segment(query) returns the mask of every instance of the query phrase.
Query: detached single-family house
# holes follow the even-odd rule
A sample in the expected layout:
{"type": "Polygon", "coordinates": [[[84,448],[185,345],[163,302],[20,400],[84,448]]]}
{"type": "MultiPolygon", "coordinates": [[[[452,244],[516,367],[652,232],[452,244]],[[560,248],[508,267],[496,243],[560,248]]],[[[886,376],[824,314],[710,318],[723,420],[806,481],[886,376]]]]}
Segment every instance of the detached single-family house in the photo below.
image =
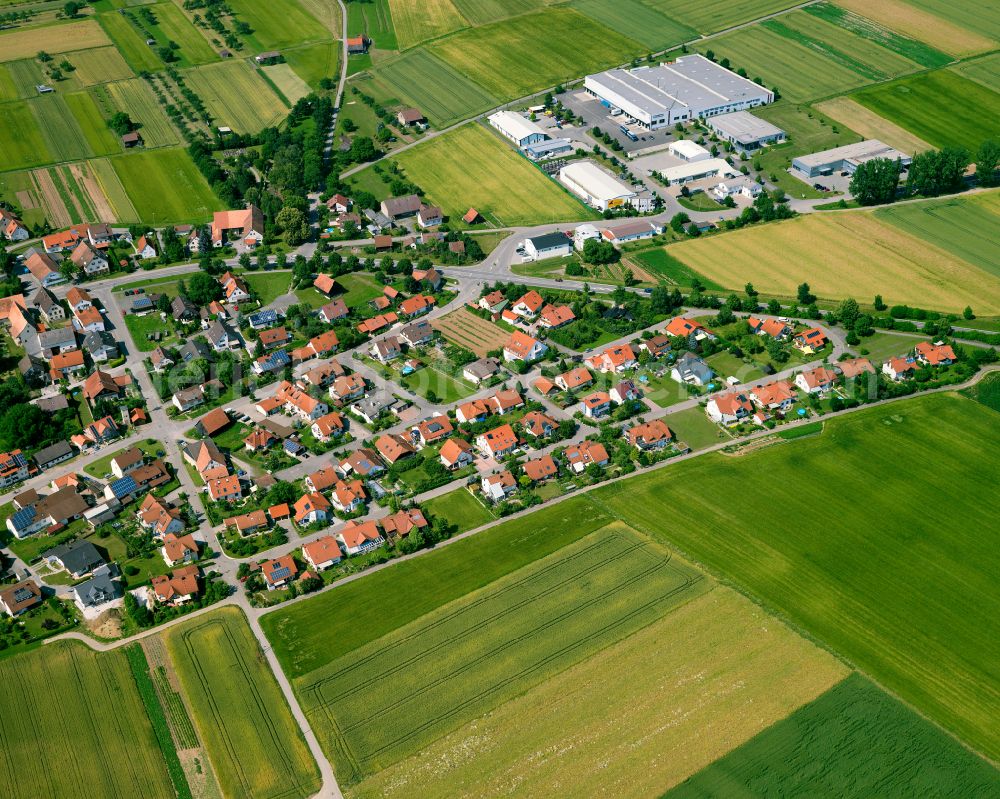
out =
{"type": "Polygon", "coordinates": [[[918,365],[917,361],[913,358],[909,356],[902,356],[891,358],[882,364],[882,372],[891,379],[898,382],[913,377],[918,365]]]}
{"type": "Polygon", "coordinates": [[[788,338],[792,331],[791,327],[785,323],[775,318],[770,318],[760,319],[751,315],[747,320],[749,326],[752,333],[763,336],[769,336],[778,340],[783,340],[788,338]]]}
{"type": "Polygon", "coordinates": [[[352,521],[343,527],[336,537],[345,553],[350,556],[357,555],[385,544],[385,539],[375,521],[356,522],[352,521]]]}
{"type": "Polygon", "coordinates": [[[792,384],[785,380],[781,380],[753,388],[749,391],[750,397],[757,406],[764,410],[786,412],[796,400],[792,384]]]}
{"type": "Polygon", "coordinates": [[[587,364],[596,370],[605,373],[619,373],[636,367],[638,360],[631,346],[626,344],[611,347],[600,353],[586,360],[587,364]]]}
{"type": "Polygon", "coordinates": [[[510,424],[506,424],[491,430],[476,437],[476,446],[485,456],[495,458],[502,458],[512,453],[518,447],[518,439],[510,424]]]}
{"type": "Polygon", "coordinates": [[[714,377],[714,372],[702,359],[690,352],[685,352],[674,365],[671,371],[671,377],[677,382],[700,386],[707,385],[714,377]]]}
{"type": "Polygon", "coordinates": [[[662,419],[655,419],[650,421],[627,429],[624,434],[629,443],[641,450],[663,449],[674,437],[673,433],[662,419]]]}
{"type": "Polygon", "coordinates": [[[794,346],[801,351],[807,354],[814,353],[824,348],[828,342],[828,338],[822,329],[814,327],[795,335],[793,341],[794,346]]]}
{"type": "Polygon", "coordinates": [[[831,390],[838,378],[837,373],[825,367],[821,366],[814,369],[798,374],[795,379],[795,385],[808,394],[824,394],[831,390]]]}
{"type": "Polygon", "coordinates": [[[946,366],[955,362],[957,358],[953,349],[950,345],[936,344],[925,342],[919,342],[914,349],[916,359],[922,364],[930,366],[946,366]]]}
{"type": "Polygon", "coordinates": [[[448,469],[457,469],[469,465],[474,462],[474,454],[471,445],[462,439],[456,438],[448,438],[441,447],[439,454],[439,458],[443,466],[448,469]]]}
{"type": "Polygon", "coordinates": [[[588,418],[600,418],[609,414],[611,410],[612,404],[609,393],[599,391],[581,398],[581,407],[584,415],[588,418]]]}
{"type": "Polygon", "coordinates": [[[742,392],[734,392],[714,397],[707,403],[706,410],[709,417],[713,421],[720,424],[730,425],[737,424],[753,414],[753,406],[746,394],[742,392]]]}
{"type": "Polygon", "coordinates": [[[337,541],[332,535],[327,535],[302,546],[303,559],[316,571],[322,571],[332,567],[341,561],[343,554],[337,541]]]}
{"type": "Polygon", "coordinates": [[[593,463],[601,467],[606,466],[610,459],[606,449],[602,444],[594,441],[587,440],[578,445],[572,445],[566,448],[564,455],[569,466],[575,473],[583,473],[589,464],[593,463]]]}
{"type": "Polygon", "coordinates": [[[519,361],[532,362],[542,357],[548,350],[547,345],[532,337],[520,331],[514,331],[505,344],[503,350],[505,361],[519,361]]]}
{"type": "Polygon", "coordinates": [[[517,490],[517,482],[510,471],[504,471],[498,474],[486,475],[481,478],[481,487],[484,495],[491,501],[495,503],[503,500],[517,490]]]}

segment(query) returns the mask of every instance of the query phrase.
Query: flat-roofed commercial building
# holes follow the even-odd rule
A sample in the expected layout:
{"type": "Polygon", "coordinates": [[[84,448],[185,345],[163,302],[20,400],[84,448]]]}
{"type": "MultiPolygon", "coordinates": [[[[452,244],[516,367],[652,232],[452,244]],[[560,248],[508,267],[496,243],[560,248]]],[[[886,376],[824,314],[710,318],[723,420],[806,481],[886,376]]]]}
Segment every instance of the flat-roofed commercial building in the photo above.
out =
{"type": "Polygon", "coordinates": [[[813,177],[838,171],[845,171],[852,175],[860,164],[876,159],[899,160],[904,167],[911,163],[911,157],[878,140],[867,140],[811,154],[804,155],[793,159],[792,167],[808,177],[813,177]]]}
{"type": "Polygon", "coordinates": [[[568,165],[559,170],[559,180],[564,186],[591,206],[601,211],[630,204],[637,194],[632,187],[619,180],[590,161],[583,160],[568,165]]]}
{"type": "Polygon", "coordinates": [[[657,66],[632,69],[614,69],[585,77],[585,89],[606,103],[619,109],[640,126],[653,130],[696,119],[739,111],[773,102],[773,92],[698,54],[690,54],[657,66]]]}
{"type": "Polygon", "coordinates": [[[710,158],[710,159],[687,163],[665,169],[660,173],[664,179],[668,181],[670,185],[678,185],[710,177],[731,178],[741,174],[724,159],[720,158],[710,158]]]}
{"type": "Polygon", "coordinates": [[[745,111],[735,112],[714,117],[707,121],[709,128],[720,138],[730,143],[743,152],[752,152],[765,145],[783,142],[786,136],[784,131],[771,123],[745,111]]]}
{"type": "Polygon", "coordinates": [[[490,125],[520,148],[539,143],[548,139],[548,134],[537,124],[517,113],[505,110],[501,110],[491,115],[487,118],[490,125]]]}

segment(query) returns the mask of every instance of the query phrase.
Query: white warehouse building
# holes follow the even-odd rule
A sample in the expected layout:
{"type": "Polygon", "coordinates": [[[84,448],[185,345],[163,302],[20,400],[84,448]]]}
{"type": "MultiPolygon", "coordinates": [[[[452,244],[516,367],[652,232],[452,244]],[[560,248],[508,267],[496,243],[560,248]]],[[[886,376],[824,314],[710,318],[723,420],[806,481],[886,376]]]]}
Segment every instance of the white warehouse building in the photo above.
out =
{"type": "Polygon", "coordinates": [[[601,211],[629,204],[633,204],[638,195],[634,189],[605,171],[589,160],[583,160],[564,166],[559,172],[559,180],[569,190],[588,204],[601,211]]]}
{"type": "Polygon", "coordinates": [[[501,110],[491,115],[487,118],[490,125],[520,148],[536,144],[549,139],[548,134],[538,125],[520,114],[506,110],[501,110]]]}
{"type": "Polygon", "coordinates": [[[586,90],[608,104],[619,109],[640,126],[653,130],[696,119],[739,111],[774,102],[773,92],[698,54],[691,54],[657,66],[644,66],[629,70],[615,69],[587,76],[584,85],[586,90]]]}

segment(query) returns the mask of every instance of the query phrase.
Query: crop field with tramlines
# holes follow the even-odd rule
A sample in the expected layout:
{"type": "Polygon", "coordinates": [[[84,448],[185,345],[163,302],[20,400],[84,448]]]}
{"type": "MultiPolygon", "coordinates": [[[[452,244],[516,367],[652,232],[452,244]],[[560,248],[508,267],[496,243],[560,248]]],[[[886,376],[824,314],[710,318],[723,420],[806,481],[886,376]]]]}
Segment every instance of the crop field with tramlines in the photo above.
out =
{"type": "Polygon", "coordinates": [[[667,611],[706,589],[702,575],[623,526],[612,524],[535,563],[348,654],[311,673],[296,685],[303,707],[325,751],[332,757],[340,780],[351,782],[380,770],[424,748],[429,742],[659,618],[667,611]]]}
{"type": "Polygon", "coordinates": [[[261,799],[287,799],[309,796],[320,786],[318,772],[300,731],[260,650],[240,612],[225,609],[166,631],[163,636],[182,687],[191,704],[197,731],[207,751],[225,795],[261,799]]]}
{"type": "Polygon", "coordinates": [[[490,321],[481,318],[463,308],[432,320],[432,326],[437,330],[450,342],[466,349],[481,357],[485,356],[487,352],[502,348],[509,337],[509,333],[490,321]]]}

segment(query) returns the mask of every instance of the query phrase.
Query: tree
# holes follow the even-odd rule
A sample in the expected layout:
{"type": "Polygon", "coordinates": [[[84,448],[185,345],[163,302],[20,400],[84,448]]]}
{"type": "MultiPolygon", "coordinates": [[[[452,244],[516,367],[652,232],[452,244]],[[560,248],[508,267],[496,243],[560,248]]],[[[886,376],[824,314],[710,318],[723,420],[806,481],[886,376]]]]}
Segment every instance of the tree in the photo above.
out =
{"type": "Polygon", "coordinates": [[[847,298],[840,303],[837,309],[836,314],[844,328],[848,329],[852,329],[860,313],[860,309],[857,302],[851,298],[847,298]]]}
{"type": "Polygon", "coordinates": [[[767,305],[767,310],[769,314],[773,315],[777,315],[781,313],[781,307],[780,302],[776,299],[771,298],[767,305]]]}
{"type": "Polygon", "coordinates": [[[204,272],[196,272],[190,279],[187,285],[187,295],[192,302],[199,306],[207,306],[213,301],[222,298],[222,287],[218,280],[204,272]]]}
{"type": "Polygon", "coordinates": [[[65,16],[69,18],[76,18],[83,7],[83,3],[77,2],[74,0],[70,0],[64,4],[63,9],[65,16]]]}
{"type": "Polygon", "coordinates": [[[938,151],[931,150],[914,156],[908,172],[907,188],[913,193],[929,197],[961,190],[965,171],[970,162],[969,153],[962,148],[945,148],[938,151]]]}
{"type": "Polygon", "coordinates": [[[808,305],[814,302],[816,298],[810,291],[810,287],[808,283],[804,283],[799,285],[797,292],[798,302],[804,305],[808,305]]]}
{"type": "Polygon", "coordinates": [[[751,298],[756,298],[760,293],[756,290],[751,282],[745,284],[744,292],[747,296],[751,298]]]}
{"type": "Polygon", "coordinates": [[[1000,176],[998,176],[998,168],[1000,168],[1000,141],[988,139],[981,144],[976,157],[976,172],[979,185],[984,186],[996,186],[1000,181],[1000,176]]]}
{"type": "Polygon", "coordinates": [[[883,300],[882,295],[876,294],[874,300],[873,305],[876,310],[880,312],[886,310],[887,307],[883,300]]]}
{"type": "Polygon", "coordinates": [[[612,243],[608,241],[597,239],[588,239],[585,242],[582,254],[583,260],[588,263],[595,264],[606,264],[614,262],[618,259],[618,252],[612,243]]]}
{"type": "Polygon", "coordinates": [[[304,213],[298,208],[291,206],[286,206],[275,216],[275,224],[282,230],[286,243],[293,247],[303,243],[308,238],[309,232],[308,223],[304,213]]]}
{"type": "Polygon", "coordinates": [[[972,320],[976,318],[971,307],[967,305],[963,312],[963,318],[966,320],[972,320]]]}
{"type": "Polygon", "coordinates": [[[895,199],[901,170],[900,161],[883,158],[878,158],[860,164],[851,179],[850,186],[851,193],[860,205],[872,205],[890,203],[895,199]]]}

